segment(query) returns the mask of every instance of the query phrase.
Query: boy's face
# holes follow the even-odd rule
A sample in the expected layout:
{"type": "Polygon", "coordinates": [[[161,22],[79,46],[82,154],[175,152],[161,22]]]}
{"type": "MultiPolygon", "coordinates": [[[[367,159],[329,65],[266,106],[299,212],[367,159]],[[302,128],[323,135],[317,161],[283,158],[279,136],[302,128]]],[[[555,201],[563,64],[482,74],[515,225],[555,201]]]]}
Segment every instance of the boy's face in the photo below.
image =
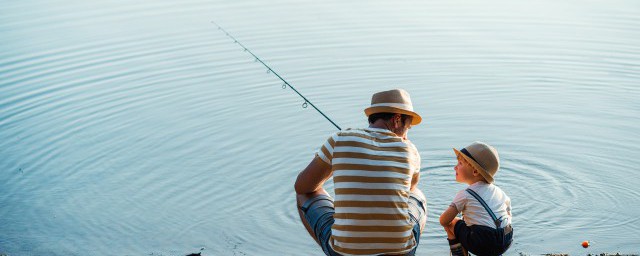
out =
{"type": "Polygon", "coordinates": [[[456,177],[456,181],[462,183],[472,184],[475,180],[474,169],[465,159],[460,156],[457,156],[458,163],[457,164],[454,168],[456,177]]]}

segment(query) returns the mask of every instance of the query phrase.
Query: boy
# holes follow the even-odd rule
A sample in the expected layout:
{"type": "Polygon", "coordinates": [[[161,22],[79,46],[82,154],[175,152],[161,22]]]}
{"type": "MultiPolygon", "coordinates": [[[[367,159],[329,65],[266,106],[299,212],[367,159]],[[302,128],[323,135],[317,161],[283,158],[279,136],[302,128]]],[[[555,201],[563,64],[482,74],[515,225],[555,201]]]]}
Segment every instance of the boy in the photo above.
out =
{"type": "Polygon", "coordinates": [[[440,222],[447,234],[452,256],[466,255],[470,252],[479,256],[487,256],[500,255],[506,251],[512,243],[511,210],[511,200],[500,188],[493,184],[494,177],[499,168],[499,157],[496,149],[482,142],[475,142],[461,150],[453,149],[457,157],[458,163],[454,168],[457,182],[469,184],[467,189],[459,191],[451,204],[440,217],[440,222]],[[464,219],[456,217],[461,211],[464,219]]]}

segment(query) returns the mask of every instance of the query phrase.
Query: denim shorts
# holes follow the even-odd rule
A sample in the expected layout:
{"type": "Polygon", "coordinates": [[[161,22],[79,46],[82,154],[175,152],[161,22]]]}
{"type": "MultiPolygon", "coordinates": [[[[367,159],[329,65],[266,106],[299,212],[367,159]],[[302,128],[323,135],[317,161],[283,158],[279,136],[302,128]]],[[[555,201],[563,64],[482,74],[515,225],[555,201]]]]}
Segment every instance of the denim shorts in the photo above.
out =
{"type": "MultiPolygon", "coordinates": [[[[329,256],[340,256],[340,254],[334,251],[330,246],[331,228],[334,222],[334,218],[333,216],[335,212],[333,199],[327,195],[319,195],[306,201],[301,209],[314,234],[319,241],[324,253],[329,256]]],[[[411,222],[414,226],[412,231],[416,241],[416,247],[411,251],[404,255],[415,255],[415,254],[422,230],[420,230],[420,222],[422,221],[426,223],[427,205],[425,200],[412,193],[411,192],[409,200],[409,213],[411,222]]]]}
{"type": "Polygon", "coordinates": [[[454,232],[456,237],[460,242],[464,248],[475,255],[482,256],[502,255],[510,246],[512,241],[513,232],[510,226],[507,234],[503,228],[497,229],[480,225],[467,226],[463,219],[455,223],[454,232]]]}

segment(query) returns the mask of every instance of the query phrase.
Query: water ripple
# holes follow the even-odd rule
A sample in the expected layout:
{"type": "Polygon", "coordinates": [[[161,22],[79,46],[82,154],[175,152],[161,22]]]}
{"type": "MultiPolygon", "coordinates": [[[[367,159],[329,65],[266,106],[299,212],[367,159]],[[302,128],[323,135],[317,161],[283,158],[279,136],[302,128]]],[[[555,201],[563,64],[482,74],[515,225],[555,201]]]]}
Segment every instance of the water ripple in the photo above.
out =
{"type": "Polygon", "coordinates": [[[411,92],[417,110],[424,114],[425,123],[410,130],[423,158],[420,187],[429,199],[428,224],[418,254],[437,255],[446,253],[445,235],[437,220],[457,191],[465,186],[454,181],[452,145],[459,147],[475,140],[486,140],[500,149],[502,165],[496,182],[512,197],[518,241],[512,250],[534,254],[554,248],[578,255],[568,240],[597,239],[604,249],[631,250],[625,237],[633,237],[640,223],[629,203],[640,197],[637,181],[628,178],[629,170],[640,164],[632,154],[640,149],[637,128],[640,58],[637,4],[627,0],[613,4],[544,1],[527,3],[498,0],[480,3],[461,1],[420,2],[413,1],[357,3],[334,1],[320,3],[206,2],[201,1],[137,3],[113,2],[71,3],[63,0],[54,3],[10,2],[0,12],[0,32],[4,37],[0,62],[0,170],[0,205],[0,215],[6,224],[0,237],[0,254],[71,255],[80,253],[185,255],[203,249],[203,254],[228,255],[282,254],[284,247],[292,254],[307,253],[316,246],[299,223],[292,186],[298,172],[312,159],[314,150],[336,129],[313,110],[300,107],[303,101],[280,81],[209,22],[214,19],[343,127],[367,125],[362,109],[368,105],[371,92],[401,86],[411,92]],[[103,245],[106,238],[114,245],[103,245]]]}

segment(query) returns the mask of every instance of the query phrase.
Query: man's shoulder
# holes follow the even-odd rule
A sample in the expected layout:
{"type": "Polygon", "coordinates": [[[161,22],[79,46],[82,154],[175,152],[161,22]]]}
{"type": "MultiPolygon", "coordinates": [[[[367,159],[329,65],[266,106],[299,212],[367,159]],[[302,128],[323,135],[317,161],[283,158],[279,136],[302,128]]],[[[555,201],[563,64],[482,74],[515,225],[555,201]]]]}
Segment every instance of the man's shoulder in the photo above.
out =
{"type": "Polygon", "coordinates": [[[388,130],[373,128],[350,128],[334,133],[340,137],[360,137],[364,139],[379,140],[383,140],[387,142],[398,141],[399,143],[402,139],[388,130]]]}
{"type": "Polygon", "coordinates": [[[355,136],[367,134],[363,129],[353,128],[347,128],[347,129],[339,131],[336,132],[331,135],[335,137],[337,138],[342,137],[344,137],[355,136]]]}
{"type": "Polygon", "coordinates": [[[418,151],[418,150],[415,144],[412,143],[409,139],[403,141],[412,149],[416,151],[418,151]]]}

